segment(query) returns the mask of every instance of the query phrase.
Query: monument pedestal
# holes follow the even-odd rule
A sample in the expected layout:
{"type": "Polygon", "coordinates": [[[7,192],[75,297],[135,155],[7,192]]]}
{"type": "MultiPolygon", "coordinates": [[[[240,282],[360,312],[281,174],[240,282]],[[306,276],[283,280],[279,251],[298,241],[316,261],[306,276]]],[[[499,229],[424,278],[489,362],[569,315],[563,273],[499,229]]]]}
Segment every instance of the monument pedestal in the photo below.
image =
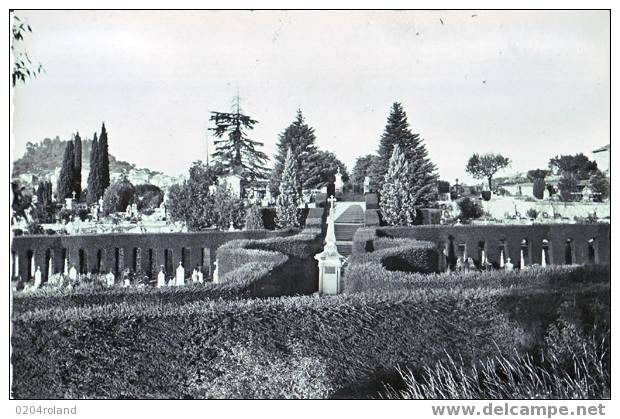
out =
{"type": "Polygon", "coordinates": [[[319,275],[319,281],[318,288],[319,294],[328,295],[335,295],[341,292],[340,284],[341,280],[342,267],[346,258],[338,253],[335,234],[334,223],[334,209],[335,198],[332,196],[329,200],[331,203],[330,213],[328,217],[327,223],[326,242],[323,251],[314,257],[318,261],[319,275]]]}

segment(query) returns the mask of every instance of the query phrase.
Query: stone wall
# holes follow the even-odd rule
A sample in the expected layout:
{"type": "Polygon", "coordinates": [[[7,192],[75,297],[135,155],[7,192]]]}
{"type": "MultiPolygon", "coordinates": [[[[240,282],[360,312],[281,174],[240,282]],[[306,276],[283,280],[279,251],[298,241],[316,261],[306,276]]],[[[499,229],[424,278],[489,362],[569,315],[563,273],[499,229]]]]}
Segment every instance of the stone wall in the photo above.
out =
{"type": "Polygon", "coordinates": [[[160,265],[164,265],[169,276],[181,260],[186,270],[191,273],[191,269],[198,266],[208,275],[213,271],[216,252],[217,248],[228,241],[238,239],[260,239],[294,234],[296,231],[277,231],[257,230],[232,232],[213,231],[190,233],[112,234],[56,236],[19,236],[14,238],[12,245],[13,268],[12,277],[18,276],[24,279],[31,278],[33,267],[40,266],[43,280],[47,281],[49,265],[54,273],[62,272],[66,258],[69,267],[73,265],[80,272],[114,272],[117,276],[127,268],[131,271],[141,270],[152,277],[157,274],[160,265]]]}

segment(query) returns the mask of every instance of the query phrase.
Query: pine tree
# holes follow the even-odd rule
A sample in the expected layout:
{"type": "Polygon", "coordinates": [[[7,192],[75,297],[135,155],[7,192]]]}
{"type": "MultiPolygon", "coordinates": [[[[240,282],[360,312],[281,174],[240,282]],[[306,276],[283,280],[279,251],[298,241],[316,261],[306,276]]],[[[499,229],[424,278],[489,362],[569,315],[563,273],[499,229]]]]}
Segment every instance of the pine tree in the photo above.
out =
{"type": "Polygon", "coordinates": [[[261,208],[257,205],[252,205],[247,209],[245,223],[245,230],[257,230],[264,229],[264,224],[262,219],[261,208]]]}
{"type": "Polygon", "coordinates": [[[65,198],[70,198],[74,189],[74,175],[75,171],[74,156],[75,158],[74,152],[73,141],[68,141],[66,146],[61,170],[58,178],[57,193],[58,201],[63,202],[65,198]]]}
{"type": "Polygon", "coordinates": [[[293,155],[297,173],[298,188],[303,189],[315,187],[321,182],[321,173],[317,158],[318,149],[315,143],[316,139],[313,128],[306,124],[301,110],[298,110],[295,119],[283,132],[279,134],[279,140],[277,146],[277,152],[270,182],[269,187],[272,192],[277,195],[286,157],[289,147],[291,148],[293,155]]]}
{"type": "Polygon", "coordinates": [[[108,137],[106,128],[104,123],[102,123],[101,133],[99,137],[99,143],[97,149],[98,171],[98,175],[100,179],[99,184],[99,190],[103,193],[110,184],[110,167],[109,158],[108,137]]]}
{"type": "Polygon", "coordinates": [[[90,162],[90,170],[87,182],[87,202],[90,204],[96,203],[103,194],[100,185],[100,179],[98,159],[98,144],[97,133],[94,134],[91,147],[90,162]]]}
{"type": "Polygon", "coordinates": [[[267,171],[265,164],[269,157],[257,148],[265,144],[248,138],[247,132],[253,129],[257,121],[242,113],[239,103],[240,98],[236,97],[236,103],[232,113],[212,111],[210,119],[215,124],[215,128],[210,128],[218,140],[213,141],[216,149],[212,155],[216,161],[220,162],[225,170],[230,172],[240,167],[245,184],[253,185],[259,180],[264,180],[267,176],[267,171]]]}
{"type": "Polygon", "coordinates": [[[409,181],[409,168],[404,153],[402,153],[398,144],[396,144],[393,149],[392,156],[389,161],[389,165],[388,170],[384,178],[380,199],[380,207],[383,220],[390,225],[412,225],[415,219],[415,208],[411,193],[411,185],[409,181]]]}
{"type": "Polygon", "coordinates": [[[80,200],[82,189],[82,178],[81,174],[82,168],[82,143],[81,138],[78,131],[74,138],[74,185],[73,189],[76,194],[76,199],[80,200]]]}
{"type": "Polygon", "coordinates": [[[298,196],[297,177],[296,179],[295,164],[291,148],[288,148],[279,189],[279,194],[276,201],[276,223],[279,228],[299,227],[299,222],[297,215],[298,196]]]}
{"type": "Polygon", "coordinates": [[[434,205],[437,198],[437,183],[438,177],[435,166],[430,160],[425,146],[419,135],[411,132],[405,111],[400,103],[396,102],[392,107],[385,130],[380,141],[378,155],[372,168],[371,184],[374,190],[380,190],[382,182],[388,169],[394,146],[398,144],[408,163],[409,169],[408,176],[411,180],[413,197],[418,208],[434,205]]]}

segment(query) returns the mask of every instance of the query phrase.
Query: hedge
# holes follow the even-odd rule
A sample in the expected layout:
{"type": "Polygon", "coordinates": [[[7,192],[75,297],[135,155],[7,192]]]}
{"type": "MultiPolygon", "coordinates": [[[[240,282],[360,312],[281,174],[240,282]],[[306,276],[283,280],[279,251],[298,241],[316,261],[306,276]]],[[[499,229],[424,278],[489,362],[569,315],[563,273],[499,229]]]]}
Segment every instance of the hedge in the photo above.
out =
{"type": "Polygon", "coordinates": [[[544,331],[565,312],[577,317],[585,326],[609,315],[609,281],[586,280],[596,272],[574,267],[574,278],[584,278],[582,286],[569,286],[559,289],[544,281],[535,286],[451,289],[447,287],[360,293],[323,298],[307,296],[260,300],[230,301],[205,301],[182,304],[116,304],[76,309],[55,308],[17,313],[13,319],[13,396],[18,399],[31,398],[260,398],[346,398],[375,396],[383,381],[394,377],[396,366],[416,368],[433,364],[449,355],[468,363],[501,353],[533,350],[539,341],[530,331],[531,324],[544,331]],[[598,283],[601,289],[584,289],[598,283]]]}
{"type": "Polygon", "coordinates": [[[318,268],[313,256],[321,251],[322,245],[322,237],[321,230],[316,228],[307,228],[295,236],[283,237],[277,237],[261,240],[242,240],[232,241],[220,247],[217,252],[218,272],[222,282],[242,280],[251,271],[244,265],[251,264],[256,269],[260,269],[264,274],[260,279],[257,273],[252,275],[260,284],[253,284],[257,296],[273,296],[303,294],[309,294],[315,292],[318,286],[318,268]]]}
{"type": "Polygon", "coordinates": [[[548,239],[550,246],[549,253],[552,264],[565,264],[564,256],[566,239],[572,239],[574,254],[573,263],[588,263],[588,240],[592,238],[596,239],[599,264],[609,264],[611,259],[610,253],[611,231],[609,224],[597,223],[599,224],[544,224],[522,225],[426,225],[410,227],[396,227],[362,228],[357,230],[353,240],[353,253],[365,252],[367,247],[372,246],[372,240],[377,237],[406,238],[432,242],[441,247],[448,246],[451,242],[456,252],[456,245],[461,243],[466,245],[468,252],[467,256],[479,262],[478,248],[481,242],[485,244],[487,258],[494,262],[499,262],[499,249],[501,244],[507,245],[505,257],[511,257],[513,261],[519,261],[521,242],[525,237],[529,243],[530,264],[540,263],[543,239],[548,239]]]}
{"type": "Polygon", "coordinates": [[[407,239],[402,239],[376,238],[372,243],[372,248],[367,248],[365,252],[356,252],[349,259],[349,265],[354,265],[363,263],[374,262],[379,264],[389,271],[398,271],[428,273],[439,272],[439,252],[434,244],[430,242],[407,239]]]}

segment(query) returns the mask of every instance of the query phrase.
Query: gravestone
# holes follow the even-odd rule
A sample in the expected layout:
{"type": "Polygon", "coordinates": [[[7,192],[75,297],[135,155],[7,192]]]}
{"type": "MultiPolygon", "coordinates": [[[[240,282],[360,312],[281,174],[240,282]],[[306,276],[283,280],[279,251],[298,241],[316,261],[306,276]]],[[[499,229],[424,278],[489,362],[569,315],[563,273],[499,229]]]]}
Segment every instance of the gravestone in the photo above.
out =
{"type": "Polygon", "coordinates": [[[337,172],[335,175],[335,180],[334,185],[336,194],[342,194],[344,191],[344,183],[342,179],[342,174],[340,173],[340,169],[338,166],[337,172]]]}
{"type": "Polygon", "coordinates": [[[197,275],[197,280],[199,284],[203,284],[204,282],[204,276],[201,270],[198,270],[197,275]]]}
{"type": "Polygon", "coordinates": [[[176,270],[176,279],[175,281],[177,286],[184,286],[185,284],[185,279],[184,274],[185,276],[185,271],[183,267],[181,262],[179,262],[179,265],[176,270]]]}
{"type": "Polygon", "coordinates": [[[219,283],[219,278],[218,263],[217,258],[214,262],[215,269],[214,270],[212,276],[212,282],[215,283],[219,283]]]}
{"type": "Polygon", "coordinates": [[[110,272],[108,273],[107,273],[105,277],[106,281],[106,285],[109,287],[113,287],[115,283],[115,277],[114,273],[110,272]]]}
{"type": "Polygon", "coordinates": [[[506,258],[506,262],[504,266],[505,271],[513,271],[514,267],[514,266],[511,262],[511,258],[506,258]]]}
{"type": "Polygon", "coordinates": [[[71,265],[73,266],[69,269],[69,279],[74,280],[78,279],[77,278],[77,271],[75,267],[75,266],[71,265]]]}
{"type": "Polygon", "coordinates": [[[197,269],[194,269],[192,272],[191,278],[192,280],[192,284],[194,284],[198,283],[198,273],[197,269]]]}
{"type": "Polygon", "coordinates": [[[334,206],[336,200],[333,196],[328,200],[330,203],[330,212],[327,221],[327,225],[326,242],[323,251],[314,257],[318,261],[319,273],[319,287],[318,291],[320,294],[333,295],[340,293],[340,288],[341,272],[344,261],[346,258],[338,253],[336,242],[334,222],[334,206]]]}
{"type": "Polygon", "coordinates": [[[369,193],[371,192],[371,188],[370,183],[371,185],[371,179],[369,176],[365,176],[364,180],[363,189],[364,187],[363,192],[364,194],[369,193]]]}
{"type": "Polygon", "coordinates": [[[166,282],[165,275],[163,271],[163,264],[160,268],[160,270],[157,277],[157,287],[160,288],[166,286],[166,282]]]}
{"type": "Polygon", "coordinates": [[[42,276],[39,265],[37,268],[34,277],[34,284],[33,288],[36,289],[40,287],[41,286],[42,276]]]}

